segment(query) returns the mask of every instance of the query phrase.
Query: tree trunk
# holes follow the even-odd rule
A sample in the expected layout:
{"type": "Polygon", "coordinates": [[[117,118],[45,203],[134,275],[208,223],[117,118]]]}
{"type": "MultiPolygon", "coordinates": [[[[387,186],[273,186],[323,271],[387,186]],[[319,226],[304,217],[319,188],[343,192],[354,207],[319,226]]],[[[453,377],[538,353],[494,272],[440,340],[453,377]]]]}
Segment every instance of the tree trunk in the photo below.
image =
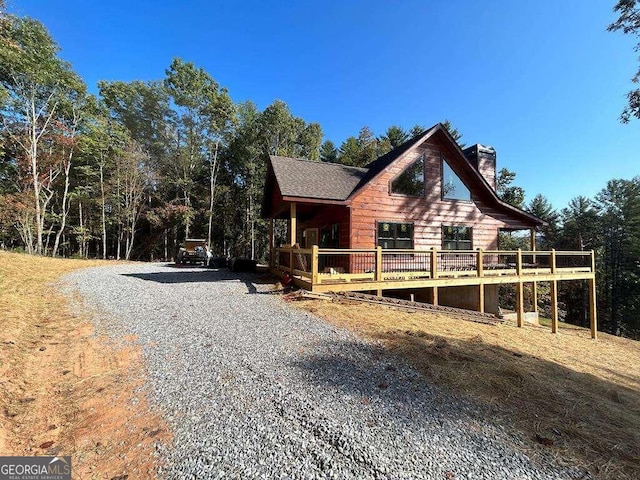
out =
{"type": "Polygon", "coordinates": [[[213,160],[210,165],[210,198],[209,215],[208,224],[207,245],[211,248],[212,244],[211,242],[213,217],[214,199],[215,189],[217,177],[218,164],[217,160],[218,154],[219,141],[216,141],[213,160]]]}
{"type": "Polygon", "coordinates": [[[107,258],[107,243],[106,224],[105,201],[104,178],[104,163],[105,162],[101,161],[99,167],[100,178],[101,198],[101,203],[102,237],[102,258],[105,259],[107,258]]]}

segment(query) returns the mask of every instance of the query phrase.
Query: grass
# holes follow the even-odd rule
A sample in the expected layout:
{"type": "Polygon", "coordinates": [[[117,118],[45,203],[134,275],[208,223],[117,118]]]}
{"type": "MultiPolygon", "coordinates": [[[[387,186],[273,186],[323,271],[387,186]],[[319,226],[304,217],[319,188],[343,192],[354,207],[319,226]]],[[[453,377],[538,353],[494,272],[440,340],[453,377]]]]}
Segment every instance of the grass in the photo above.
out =
{"type": "Polygon", "coordinates": [[[392,352],[403,355],[432,382],[455,394],[462,395],[489,406],[503,425],[524,437],[530,454],[535,458],[537,454],[553,455],[561,462],[585,467],[599,479],[640,479],[640,342],[603,334],[595,341],[590,338],[589,330],[562,324],[558,334],[551,334],[549,327],[528,325],[522,328],[509,324],[487,325],[450,318],[443,314],[413,313],[376,305],[318,300],[302,300],[295,303],[337,325],[349,328],[359,334],[381,342],[392,352]]]}
{"type": "Polygon", "coordinates": [[[159,417],[150,412],[141,389],[143,375],[138,347],[131,341],[117,346],[97,337],[88,318],[78,315],[71,309],[68,298],[60,292],[59,276],[80,268],[103,265],[112,262],[52,259],[0,251],[0,310],[2,314],[2,328],[0,332],[0,381],[3,393],[0,397],[0,455],[72,455],[74,478],[109,478],[127,475],[131,478],[147,478],[155,476],[154,441],[169,438],[159,417]]]}

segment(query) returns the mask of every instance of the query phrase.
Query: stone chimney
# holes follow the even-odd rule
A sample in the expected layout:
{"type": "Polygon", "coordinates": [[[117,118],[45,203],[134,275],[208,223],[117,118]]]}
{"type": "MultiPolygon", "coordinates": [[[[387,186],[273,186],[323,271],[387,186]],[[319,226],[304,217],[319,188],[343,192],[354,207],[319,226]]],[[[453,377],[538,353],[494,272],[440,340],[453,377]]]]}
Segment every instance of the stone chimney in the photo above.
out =
{"type": "Polygon", "coordinates": [[[496,152],[493,147],[480,144],[475,144],[463,150],[463,152],[469,161],[486,180],[494,191],[496,188],[496,152]]]}

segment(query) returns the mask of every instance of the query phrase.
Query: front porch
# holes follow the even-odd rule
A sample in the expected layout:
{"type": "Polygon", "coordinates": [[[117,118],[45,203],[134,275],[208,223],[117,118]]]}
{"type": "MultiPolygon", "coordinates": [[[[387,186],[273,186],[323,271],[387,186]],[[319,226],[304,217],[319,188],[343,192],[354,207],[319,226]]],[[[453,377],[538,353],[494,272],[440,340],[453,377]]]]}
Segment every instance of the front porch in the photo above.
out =
{"type": "Polygon", "coordinates": [[[557,289],[558,281],[587,280],[589,287],[591,330],[592,339],[597,337],[595,283],[594,251],[531,251],[437,250],[385,250],[380,247],[373,249],[336,249],[320,248],[315,245],[308,249],[303,249],[293,246],[276,248],[271,258],[271,271],[281,276],[288,273],[297,286],[315,292],[371,291],[381,295],[383,290],[415,289],[426,288],[431,289],[432,304],[438,305],[438,288],[476,286],[476,311],[484,312],[485,300],[485,285],[514,284],[516,288],[516,310],[518,327],[523,325],[525,311],[524,284],[531,283],[534,299],[532,303],[535,311],[537,307],[537,282],[550,282],[552,332],[558,332],[558,310],[557,289]]]}

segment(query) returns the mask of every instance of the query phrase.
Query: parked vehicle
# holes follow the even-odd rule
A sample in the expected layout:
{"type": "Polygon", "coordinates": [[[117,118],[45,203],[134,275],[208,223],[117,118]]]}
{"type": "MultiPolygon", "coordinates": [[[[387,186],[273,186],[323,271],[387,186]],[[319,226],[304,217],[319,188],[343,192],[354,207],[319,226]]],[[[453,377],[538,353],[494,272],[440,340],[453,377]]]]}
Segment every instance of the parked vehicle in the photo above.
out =
{"type": "Polygon", "coordinates": [[[205,239],[186,239],[184,245],[179,250],[176,259],[176,264],[202,264],[203,266],[207,266],[210,256],[207,244],[205,239]]]}

